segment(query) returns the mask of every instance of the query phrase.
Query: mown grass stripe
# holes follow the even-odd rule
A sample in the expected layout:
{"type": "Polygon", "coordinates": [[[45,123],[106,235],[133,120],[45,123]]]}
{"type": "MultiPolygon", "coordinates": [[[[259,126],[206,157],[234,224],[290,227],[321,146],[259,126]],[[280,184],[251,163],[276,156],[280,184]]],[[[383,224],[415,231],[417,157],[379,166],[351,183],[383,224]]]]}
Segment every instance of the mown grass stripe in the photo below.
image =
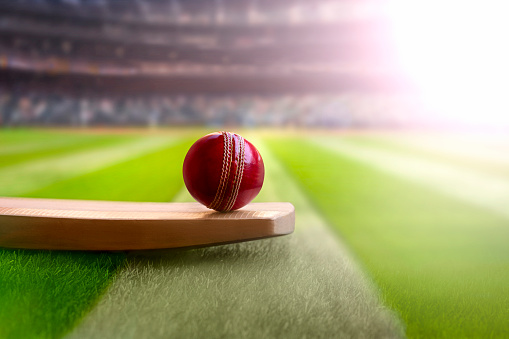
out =
{"type": "Polygon", "coordinates": [[[91,135],[63,135],[57,134],[55,135],[47,135],[44,140],[39,140],[18,145],[3,146],[0,142],[0,169],[4,167],[11,166],[15,164],[32,161],[43,158],[59,156],[78,152],[96,147],[104,147],[118,143],[125,142],[134,139],[130,136],[91,135]]]}
{"type": "Polygon", "coordinates": [[[0,195],[7,196],[17,196],[26,195],[32,191],[39,189],[52,184],[56,182],[92,172],[119,162],[134,158],[152,150],[159,149],[166,146],[174,140],[166,137],[140,137],[117,145],[88,150],[64,156],[60,155],[11,166],[0,169],[0,195]]]}
{"type": "Polygon", "coordinates": [[[0,155],[4,156],[9,155],[20,155],[28,153],[35,153],[42,150],[55,148],[63,145],[89,141],[98,139],[113,138],[119,136],[103,135],[77,134],[63,133],[45,134],[41,135],[36,138],[31,137],[30,133],[26,134],[27,139],[20,142],[11,143],[4,142],[3,138],[5,134],[1,133],[0,140],[0,155]]]}
{"type": "Polygon", "coordinates": [[[425,338],[502,337],[509,332],[509,284],[509,248],[506,243],[509,233],[506,219],[499,215],[446,196],[423,186],[388,174],[355,157],[298,138],[273,138],[269,144],[291,173],[297,177],[305,191],[327,219],[341,235],[382,290],[386,303],[398,311],[407,325],[407,336],[414,338],[425,338]]]}
{"type": "MultiPolygon", "coordinates": [[[[5,145],[4,143],[0,143],[0,156],[15,155],[20,155],[28,153],[33,153],[37,151],[54,148],[69,143],[68,138],[57,138],[54,136],[48,136],[47,138],[35,140],[27,141],[22,143],[18,143],[5,145]]],[[[82,135],[79,139],[84,139],[82,135]]],[[[76,140],[70,140],[72,142],[76,140]]]]}
{"type": "Polygon", "coordinates": [[[0,338],[12,339],[23,338],[57,338],[64,334],[89,309],[91,301],[97,298],[108,284],[119,264],[123,262],[123,254],[108,254],[73,252],[57,252],[18,250],[0,250],[0,338]]]}
{"type": "Polygon", "coordinates": [[[61,335],[87,310],[91,300],[96,299],[107,285],[116,268],[123,260],[123,255],[61,252],[26,251],[0,250],[0,338],[54,338],[61,335]]]}
{"type": "Polygon", "coordinates": [[[501,140],[478,136],[472,136],[468,137],[454,134],[446,136],[441,134],[437,135],[419,134],[415,135],[410,135],[406,133],[384,133],[380,134],[364,134],[344,136],[342,139],[360,145],[392,152],[401,155],[415,157],[432,161],[469,169],[471,171],[477,171],[482,173],[507,179],[509,178],[509,157],[506,156],[509,152],[509,140],[505,139],[501,140]]]}
{"type": "Polygon", "coordinates": [[[4,146],[9,145],[20,145],[31,142],[46,138],[51,138],[55,137],[56,132],[52,131],[48,131],[37,129],[27,129],[19,128],[12,129],[6,128],[2,128],[0,131],[0,144],[4,146]]]}
{"type": "Polygon", "coordinates": [[[190,139],[174,140],[174,142],[161,149],[156,149],[133,158],[100,169],[96,171],[57,182],[35,191],[30,192],[27,196],[34,197],[99,200],[136,201],[147,201],[162,202],[171,200],[177,193],[182,186],[183,182],[181,170],[183,159],[191,143],[190,139]]]}
{"type": "MultiPolygon", "coordinates": [[[[295,204],[297,211],[297,232],[291,236],[260,241],[194,250],[178,250],[132,253],[128,259],[128,264],[121,272],[111,288],[85,320],[69,337],[76,338],[115,337],[130,338],[166,338],[171,337],[194,338],[217,338],[320,337],[324,338],[343,337],[400,337],[402,333],[396,319],[380,303],[370,284],[357,269],[344,249],[329,232],[305,196],[286,171],[260,142],[256,142],[262,152],[267,168],[267,178],[259,200],[290,200],[295,204]]],[[[183,188],[177,196],[180,201],[193,200],[183,188]]]]}
{"type": "Polygon", "coordinates": [[[509,179],[485,174],[465,168],[431,161],[407,154],[400,154],[378,148],[363,146],[344,140],[325,138],[316,138],[312,141],[320,146],[356,160],[375,168],[400,178],[404,178],[425,186],[436,191],[486,209],[509,218],[509,179]]]}

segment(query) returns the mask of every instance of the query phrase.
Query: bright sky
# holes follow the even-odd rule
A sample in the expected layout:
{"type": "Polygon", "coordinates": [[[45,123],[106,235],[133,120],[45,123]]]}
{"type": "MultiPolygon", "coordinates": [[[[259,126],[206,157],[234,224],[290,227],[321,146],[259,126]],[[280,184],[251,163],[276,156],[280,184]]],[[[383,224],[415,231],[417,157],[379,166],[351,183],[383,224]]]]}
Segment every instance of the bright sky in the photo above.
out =
{"type": "Polygon", "coordinates": [[[437,112],[437,118],[443,121],[464,123],[474,125],[509,125],[509,21],[507,17],[509,10],[509,1],[482,1],[430,0],[424,1],[388,0],[387,14],[392,24],[392,31],[396,46],[400,64],[404,70],[419,86],[426,100],[437,112]]]}

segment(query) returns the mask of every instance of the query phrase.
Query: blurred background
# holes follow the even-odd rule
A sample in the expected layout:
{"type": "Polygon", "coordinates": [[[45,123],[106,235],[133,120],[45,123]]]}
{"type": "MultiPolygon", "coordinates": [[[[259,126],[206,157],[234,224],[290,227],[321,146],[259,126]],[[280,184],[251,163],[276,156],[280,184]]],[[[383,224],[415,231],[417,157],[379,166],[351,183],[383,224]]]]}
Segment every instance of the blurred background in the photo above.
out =
{"type": "Polygon", "coordinates": [[[205,125],[353,128],[444,127],[506,130],[509,123],[505,96],[508,54],[503,35],[508,27],[497,6],[490,4],[433,1],[413,4],[395,0],[325,0],[321,1],[279,0],[204,1],[196,0],[0,0],[0,125],[5,126],[164,126],[205,125]]]}
{"type": "Polygon", "coordinates": [[[3,126],[41,125],[46,126],[173,126],[194,125],[331,127],[329,128],[411,126],[419,121],[419,108],[411,91],[394,63],[394,49],[382,4],[372,1],[230,1],[226,0],[208,1],[35,1],[2,1],[0,23],[1,110],[3,126]]]}
{"type": "MultiPolygon", "coordinates": [[[[266,325],[264,334],[281,334],[282,325],[296,337],[399,337],[403,332],[410,337],[505,337],[509,331],[509,91],[508,6],[503,1],[305,0],[0,0],[0,196],[145,201],[191,201],[182,181],[181,166],[189,146],[202,135],[219,130],[239,132],[258,147],[266,164],[266,180],[257,201],[291,201],[297,208],[297,230],[293,237],[206,252],[179,251],[157,270],[169,273],[181,290],[195,285],[194,293],[167,296],[170,301],[153,312],[137,311],[138,304],[166,300],[156,295],[132,302],[134,312],[128,324],[113,311],[89,328],[110,329],[111,337],[136,334],[138,338],[169,322],[152,323],[155,313],[183,324],[185,315],[204,316],[203,327],[220,318],[231,323],[231,338],[266,325]],[[369,282],[368,287],[348,273],[355,266],[369,282]],[[386,306],[400,322],[399,333],[393,320],[379,314],[386,306]],[[242,317],[238,305],[268,319],[242,317]],[[193,255],[208,257],[195,272],[193,255]],[[248,293],[238,287],[259,277],[248,293]],[[170,274],[175,267],[184,270],[184,279],[170,274]],[[244,256],[257,259],[252,265],[243,265],[244,256]],[[200,299],[192,296],[197,290],[206,294],[200,299]],[[367,295],[380,296],[369,305],[367,295]],[[351,257],[355,265],[344,264],[351,257]],[[200,303],[209,300],[209,309],[200,303]]],[[[57,337],[73,328],[110,282],[61,275],[76,259],[65,257],[55,264],[51,253],[39,253],[42,264],[31,259],[32,252],[0,250],[0,337],[57,337]],[[76,301],[76,288],[83,299],[76,301]]],[[[107,255],[101,256],[97,277],[112,279],[117,262],[107,255]]],[[[150,270],[136,269],[125,285],[136,291],[134,279],[150,283],[150,270]]],[[[127,258],[133,266],[150,267],[150,263],[127,258]]],[[[89,338],[104,336],[92,331],[89,338]]]]}

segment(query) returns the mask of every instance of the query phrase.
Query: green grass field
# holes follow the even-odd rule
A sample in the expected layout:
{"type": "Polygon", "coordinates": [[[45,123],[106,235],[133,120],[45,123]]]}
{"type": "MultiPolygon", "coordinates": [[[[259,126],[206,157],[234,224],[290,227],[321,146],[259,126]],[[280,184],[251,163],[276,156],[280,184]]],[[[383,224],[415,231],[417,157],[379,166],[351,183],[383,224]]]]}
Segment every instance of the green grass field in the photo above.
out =
{"type": "MultiPolygon", "coordinates": [[[[0,338],[12,338],[97,337],[99,333],[127,337],[161,337],[167,332],[196,338],[201,330],[207,330],[211,337],[233,336],[398,337],[403,329],[410,338],[505,337],[509,331],[509,217],[504,206],[509,206],[509,164],[496,156],[487,157],[481,152],[466,155],[452,147],[446,155],[438,148],[422,147],[409,136],[372,134],[286,133],[248,131],[245,136],[259,145],[266,162],[267,179],[258,201],[285,200],[296,205],[298,230],[292,237],[207,249],[149,253],[81,253],[8,250],[0,250],[0,338]],[[201,325],[182,326],[194,320],[201,325]],[[383,304],[396,313],[384,312],[383,304]]],[[[194,140],[207,131],[126,131],[122,133],[78,131],[2,130],[0,134],[0,195],[54,198],[145,201],[188,201],[181,177],[181,165],[186,152],[194,140]]],[[[497,149],[500,155],[509,150],[502,142],[497,149]]]]}

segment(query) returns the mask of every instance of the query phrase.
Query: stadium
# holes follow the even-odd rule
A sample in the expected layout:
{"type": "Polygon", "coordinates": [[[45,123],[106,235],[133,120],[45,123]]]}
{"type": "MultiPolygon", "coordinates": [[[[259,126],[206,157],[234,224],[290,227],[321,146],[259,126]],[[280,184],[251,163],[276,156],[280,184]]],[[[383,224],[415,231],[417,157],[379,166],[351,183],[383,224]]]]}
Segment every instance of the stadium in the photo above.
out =
{"type": "Polygon", "coordinates": [[[347,0],[0,0],[0,214],[4,209],[1,197],[173,203],[193,201],[182,179],[182,164],[189,149],[198,138],[216,131],[238,132],[258,148],[265,164],[265,182],[254,202],[291,202],[295,208],[295,232],[289,236],[203,248],[132,251],[67,251],[8,248],[12,237],[0,223],[0,338],[502,338],[509,334],[509,158],[509,105],[505,98],[509,53],[501,43],[508,28],[500,5],[462,4],[456,1],[407,4],[403,1],[347,0]]]}

